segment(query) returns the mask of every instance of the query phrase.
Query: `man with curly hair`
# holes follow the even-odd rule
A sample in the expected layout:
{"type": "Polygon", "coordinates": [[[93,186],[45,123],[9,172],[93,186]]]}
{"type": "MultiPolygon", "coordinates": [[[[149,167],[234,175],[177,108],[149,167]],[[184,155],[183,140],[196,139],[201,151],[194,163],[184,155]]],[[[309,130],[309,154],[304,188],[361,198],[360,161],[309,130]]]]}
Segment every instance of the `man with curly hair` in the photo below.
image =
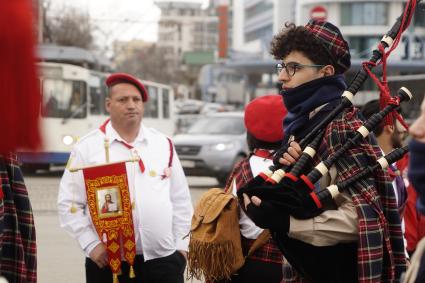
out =
{"type": "MultiPolygon", "coordinates": [[[[320,215],[310,219],[302,220],[286,215],[278,217],[271,215],[260,218],[256,215],[265,215],[266,202],[255,196],[249,198],[245,195],[244,200],[248,215],[262,228],[273,228],[274,238],[285,257],[297,272],[290,268],[284,268],[284,282],[293,282],[300,280],[300,276],[312,282],[395,282],[405,269],[406,263],[399,216],[394,193],[388,173],[378,169],[374,176],[357,182],[339,196],[320,215]],[[277,226],[270,227],[270,218],[274,218],[277,226]]],[[[291,144],[279,162],[288,165],[298,160],[301,151],[298,142],[318,124],[330,111],[340,104],[342,94],[346,87],[343,74],[350,68],[350,54],[348,45],[338,28],[329,22],[311,20],[306,26],[296,26],[288,23],[285,29],[275,36],[271,45],[271,54],[282,62],[277,64],[278,78],[283,84],[281,94],[288,112],[284,122],[285,142],[291,144]]],[[[362,167],[374,164],[381,153],[376,143],[369,141],[363,141],[350,149],[346,153],[315,186],[317,190],[333,183],[343,181],[359,172],[362,167]]],[[[328,158],[344,145],[361,124],[356,107],[351,107],[342,113],[328,125],[312,166],[328,158]]]]}

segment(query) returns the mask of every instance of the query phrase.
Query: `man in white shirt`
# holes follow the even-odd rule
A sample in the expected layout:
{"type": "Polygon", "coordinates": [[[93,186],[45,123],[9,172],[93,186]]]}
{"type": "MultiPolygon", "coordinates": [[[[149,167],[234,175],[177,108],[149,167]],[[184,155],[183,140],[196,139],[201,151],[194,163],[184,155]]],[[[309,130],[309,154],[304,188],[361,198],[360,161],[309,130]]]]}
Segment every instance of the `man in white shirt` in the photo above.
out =
{"type": "MultiPolygon", "coordinates": [[[[111,74],[106,81],[109,91],[106,101],[106,108],[111,118],[99,128],[86,135],[75,145],[70,158],[69,167],[85,166],[105,163],[105,142],[109,143],[110,162],[118,162],[134,157],[140,157],[140,162],[127,162],[126,166],[134,226],[137,254],[134,265],[136,278],[129,279],[128,264],[122,263],[122,274],[118,276],[119,282],[152,282],[171,283],[184,282],[183,275],[186,263],[186,254],[188,247],[188,239],[183,239],[189,232],[193,210],[188,185],[180,162],[170,141],[166,136],[152,128],[143,125],[144,104],[148,98],[148,93],[140,81],[128,74],[111,74]]],[[[77,240],[86,257],[86,282],[112,282],[112,273],[108,265],[108,255],[104,244],[97,234],[88,210],[83,172],[71,173],[67,168],[61,180],[58,201],[58,207],[61,226],[77,240]]]]}

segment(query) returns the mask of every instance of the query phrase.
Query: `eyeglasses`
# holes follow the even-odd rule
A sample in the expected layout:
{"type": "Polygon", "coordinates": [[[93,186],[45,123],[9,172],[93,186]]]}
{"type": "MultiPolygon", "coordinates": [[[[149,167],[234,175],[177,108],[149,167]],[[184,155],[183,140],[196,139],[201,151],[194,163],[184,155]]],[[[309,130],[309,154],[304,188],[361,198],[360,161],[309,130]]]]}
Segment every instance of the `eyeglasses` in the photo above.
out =
{"type": "Polygon", "coordinates": [[[301,64],[294,62],[290,62],[286,63],[286,64],[282,62],[283,63],[277,63],[275,67],[276,67],[276,71],[278,76],[282,71],[284,69],[289,77],[291,77],[295,75],[296,71],[306,67],[321,68],[327,65],[314,65],[316,64],[308,65],[301,64]]]}

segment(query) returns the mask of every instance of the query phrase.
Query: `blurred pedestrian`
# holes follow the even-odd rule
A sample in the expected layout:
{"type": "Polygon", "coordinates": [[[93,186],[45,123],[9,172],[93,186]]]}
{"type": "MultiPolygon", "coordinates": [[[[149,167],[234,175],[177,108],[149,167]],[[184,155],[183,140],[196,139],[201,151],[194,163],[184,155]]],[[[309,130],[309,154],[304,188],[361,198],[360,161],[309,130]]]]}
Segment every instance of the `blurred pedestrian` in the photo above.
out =
{"type": "Polygon", "coordinates": [[[0,274],[10,282],[17,283],[32,283],[37,281],[36,250],[36,242],[34,222],[32,210],[23,178],[16,156],[13,152],[20,148],[31,149],[36,149],[41,145],[38,122],[40,103],[40,96],[35,64],[34,21],[31,0],[15,0],[13,1],[2,1],[0,12],[0,84],[2,88],[0,95],[0,110],[1,116],[0,131],[3,135],[0,141],[0,274]]]}
{"type": "MultiPolygon", "coordinates": [[[[425,98],[421,105],[421,114],[411,126],[409,132],[413,139],[409,142],[410,156],[408,175],[409,179],[416,191],[418,196],[417,203],[417,208],[420,213],[425,214],[425,98]]],[[[411,263],[405,277],[404,282],[407,283],[420,283],[425,282],[425,239],[422,239],[418,244],[415,252],[412,258],[411,263]]]]}
{"type": "MultiPolygon", "coordinates": [[[[382,151],[384,155],[388,154],[395,149],[403,146],[403,142],[406,136],[407,131],[398,120],[393,118],[392,124],[386,126],[383,122],[374,128],[373,132],[382,151]]],[[[395,195],[397,202],[400,214],[402,217],[407,201],[407,189],[404,182],[401,171],[398,169],[396,164],[391,164],[388,170],[389,174],[392,179],[392,184],[395,191],[395,195]]],[[[361,113],[365,119],[369,119],[374,114],[378,113],[380,110],[380,104],[379,100],[371,100],[361,108],[361,113]]]]}

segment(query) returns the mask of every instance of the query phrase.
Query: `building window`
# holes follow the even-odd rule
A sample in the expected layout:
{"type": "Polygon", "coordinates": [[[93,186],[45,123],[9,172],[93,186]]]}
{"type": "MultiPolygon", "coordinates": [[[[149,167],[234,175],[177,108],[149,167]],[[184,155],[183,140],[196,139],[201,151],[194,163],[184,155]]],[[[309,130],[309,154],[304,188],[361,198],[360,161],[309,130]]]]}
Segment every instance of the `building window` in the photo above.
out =
{"type": "Polygon", "coordinates": [[[271,2],[263,1],[250,7],[245,9],[245,18],[248,19],[252,18],[256,16],[265,12],[273,9],[273,3],[271,2]]]}
{"type": "Polygon", "coordinates": [[[374,2],[370,3],[341,3],[341,25],[387,25],[388,21],[388,3],[379,3],[374,2]]]}
{"type": "Polygon", "coordinates": [[[145,104],[144,109],[144,117],[153,118],[159,118],[158,111],[158,87],[148,86],[149,99],[148,103],[145,104]]]}
{"type": "Polygon", "coordinates": [[[168,89],[163,89],[162,94],[163,106],[163,118],[170,118],[170,93],[168,89]]]}
{"type": "Polygon", "coordinates": [[[268,25],[268,26],[246,33],[245,34],[245,42],[248,42],[253,41],[259,39],[264,40],[268,42],[271,41],[273,34],[273,29],[272,25],[268,25]]]}
{"type": "Polygon", "coordinates": [[[379,37],[372,37],[362,36],[364,37],[358,36],[355,36],[351,37],[347,37],[347,39],[350,49],[350,51],[352,58],[369,58],[371,54],[372,49],[376,47],[380,39],[379,37]]]}

